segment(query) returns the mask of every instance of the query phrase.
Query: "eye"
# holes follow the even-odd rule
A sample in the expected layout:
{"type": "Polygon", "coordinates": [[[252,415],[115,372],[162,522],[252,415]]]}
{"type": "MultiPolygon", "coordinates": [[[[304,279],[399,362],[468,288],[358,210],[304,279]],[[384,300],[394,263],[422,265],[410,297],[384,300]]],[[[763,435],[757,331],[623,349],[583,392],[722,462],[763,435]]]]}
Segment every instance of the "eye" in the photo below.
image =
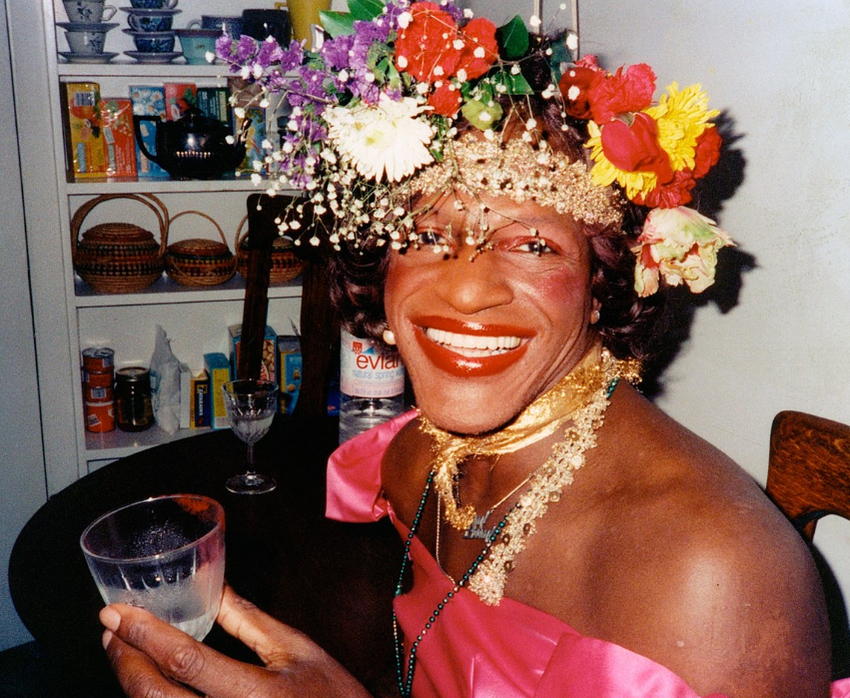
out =
{"type": "Polygon", "coordinates": [[[523,253],[530,253],[538,256],[556,253],[556,251],[545,239],[537,237],[529,237],[525,238],[515,238],[505,243],[504,247],[507,251],[523,253]]]}
{"type": "Polygon", "coordinates": [[[415,232],[414,244],[416,248],[432,248],[442,250],[446,250],[451,245],[451,241],[446,231],[441,230],[434,228],[423,228],[415,232]]]}

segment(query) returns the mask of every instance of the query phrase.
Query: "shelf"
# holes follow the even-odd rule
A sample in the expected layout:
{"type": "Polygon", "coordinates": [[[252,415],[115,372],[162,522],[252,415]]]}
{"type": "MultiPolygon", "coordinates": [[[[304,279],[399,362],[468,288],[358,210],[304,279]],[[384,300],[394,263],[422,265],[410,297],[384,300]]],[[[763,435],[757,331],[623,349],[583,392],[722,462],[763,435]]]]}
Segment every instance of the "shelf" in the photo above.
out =
{"type": "Polygon", "coordinates": [[[85,432],[85,446],[87,454],[90,459],[120,458],[142,449],[209,432],[212,428],[178,429],[174,434],[170,434],[154,424],[150,429],[139,432],[124,432],[117,428],[111,432],[101,433],[85,432]]]}
{"type": "Polygon", "coordinates": [[[249,174],[241,177],[233,177],[211,180],[175,180],[167,178],[157,179],[134,179],[102,178],[80,181],[72,181],[67,183],[67,194],[72,195],[99,195],[106,192],[113,193],[182,193],[205,192],[238,191],[262,193],[264,189],[253,184],[249,174]]]}
{"type": "MultiPolygon", "coordinates": [[[[192,303],[211,301],[244,300],[245,282],[238,274],[226,283],[211,287],[189,287],[178,284],[166,276],[145,289],[134,293],[122,294],[112,294],[95,291],[80,279],[75,277],[75,294],[77,308],[114,307],[145,305],[192,303]]],[[[300,278],[285,284],[269,286],[268,299],[283,298],[298,298],[302,292],[300,278]]]]}
{"type": "Polygon", "coordinates": [[[99,64],[72,63],[61,60],[57,63],[57,72],[60,77],[108,78],[113,77],[145,77],[160,78],[167,74],[169,78],[180,77],[197,77],[220,78],[225,79],[231,75],[227,67],[223,64],[204,65],[200,64],[188,64],[181,62],[176,62],[161,64],[143,64],[127,58],[117,58],[113,62],[99,64]]]}

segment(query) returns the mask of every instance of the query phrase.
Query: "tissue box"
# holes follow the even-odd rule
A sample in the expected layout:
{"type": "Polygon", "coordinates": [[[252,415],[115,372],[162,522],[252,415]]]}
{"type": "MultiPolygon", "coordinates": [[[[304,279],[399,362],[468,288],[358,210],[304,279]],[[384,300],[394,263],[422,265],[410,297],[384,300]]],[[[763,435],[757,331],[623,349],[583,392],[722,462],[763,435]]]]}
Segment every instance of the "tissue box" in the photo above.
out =
{"type": "Polygon", "coordinates": [[[128,98],[108,98],[101,101],[101,115],[107,163],[107,177],[136,177],[136,167],[135,140],[132,113],[132,101],[128,98]]]}
{"type": "Polygon", "coordinates": [[[302,377],[302,357],[299,337],[292,335],[283,335],[277,337],[278,365],[280,380],[280,414],[292,414],[299,396],[302,377]]]}
{"type": "MultiPolygon", "coordinates": [[[[160,86],[130,86],[129,90],[133,108],[133,114],[137,116],[155,116],[164,119],[166,114],[164,87],[160,86]]],[[[157,164],[147,158],[136,143],[137,173],[140,179],[163,178],[168,178],[168,173],[157,164]]],[[[156,153],[155,128],[154,122],[143,120],[140,124],[140,133],[148,152],[156,153]]]]}

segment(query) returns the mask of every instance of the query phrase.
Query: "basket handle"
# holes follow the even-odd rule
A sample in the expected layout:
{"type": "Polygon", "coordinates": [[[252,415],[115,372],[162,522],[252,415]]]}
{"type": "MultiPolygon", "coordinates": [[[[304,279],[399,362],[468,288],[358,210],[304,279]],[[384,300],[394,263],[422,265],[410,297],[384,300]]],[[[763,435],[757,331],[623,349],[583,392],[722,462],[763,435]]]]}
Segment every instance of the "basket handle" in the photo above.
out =
{"type": "Polygon", "coordinates": [[[241,220],[237,229],[236,236],[234,244],[234,250],[238,252],[241,243],[248,233],[248,229],[243,230],[245,224],[248,220],[248,215],[246,214],[241,220]]]}
{"type": "Polygon", "coordinates": [[[226,237],[220,225],[209,215],[197,210],[186,210],[175,215],[170,218],[170,225],[172,225],[177,218],[189,214],[195,214],[203,217],[210,221],[214,225],[226,247],[229,247],[226,237]]]}
{"type": "Polygon", "coordinates": [[[168,212],[164,203],[154,195],[145,193],[139,194],[104,194],[93,198],[84,203],[75,213],[71,221],[70,229],[72,249],[72,262],[76,263],[77,243],[80,229],[85,218],[96,206],[105,201],[114,199],[125,198],[138,201],[151,208],[158,220],[160,231],[160,239],[159,256],[163,257],[167,244],[168,230],[170,221],[168,212]]]}

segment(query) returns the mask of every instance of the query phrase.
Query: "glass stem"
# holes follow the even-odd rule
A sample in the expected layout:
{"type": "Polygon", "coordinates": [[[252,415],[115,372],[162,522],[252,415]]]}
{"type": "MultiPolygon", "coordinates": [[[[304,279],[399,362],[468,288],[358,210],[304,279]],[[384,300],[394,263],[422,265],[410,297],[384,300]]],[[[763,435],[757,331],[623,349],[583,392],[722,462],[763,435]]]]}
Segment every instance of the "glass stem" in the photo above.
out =
{"type": "Polygon", "coordinates": [[[254,470],[254,446],[252,442],[247,445],[247,452],[248,474],[253,476],[254,470]]]}

